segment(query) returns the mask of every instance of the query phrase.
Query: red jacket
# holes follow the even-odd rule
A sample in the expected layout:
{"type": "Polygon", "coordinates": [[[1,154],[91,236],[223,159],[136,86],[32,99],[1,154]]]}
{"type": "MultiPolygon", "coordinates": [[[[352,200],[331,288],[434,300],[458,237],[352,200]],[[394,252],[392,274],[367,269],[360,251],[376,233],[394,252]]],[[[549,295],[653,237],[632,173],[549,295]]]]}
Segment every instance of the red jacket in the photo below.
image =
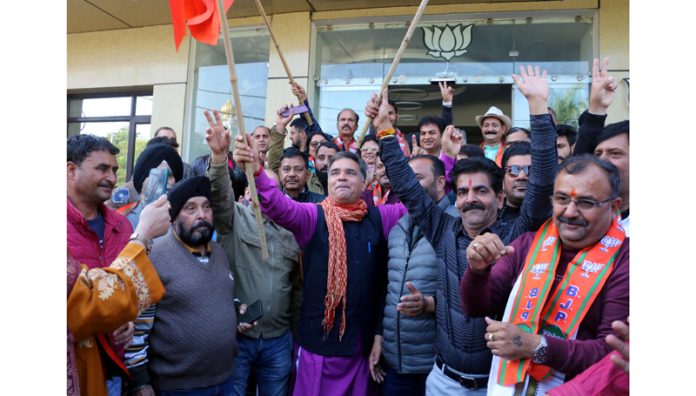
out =
{"type": "MultiPolygon", "coordinates": [[[[67,198],[67,246],[70,253],[79,263],[87,265],[89,269],[107,267],[115,260],[128,243],[130,236],[133,231],[131,224],[124,216],[110,209],[103,204],[100,205],[99,209],[104,219],[104,246],[100,248],[99,239],[96,233],[89,228],[87,221],[80,211],[67,198]]],[[[122,370],[127,371],[121,360],[124,354],[124,347],[115,345],[112,334],[102,335],[98,338],[100,343],[106,352],[122,370]],[[107,337],[110,342],[105,342],[107,337]]]]}
{"type": "Polygon", "coordinates": [[[112,263],[127,244],[130,236],[133,231],[131,224],[125,217],[101,204],[99,209],[104,219],[105,226],[104,233],[104,247],[100,248],[97,234],[89,228],[87,221],[80,211],[67,198],[67,246],[72,256],[80,263],[87,265],[90,269],[95,268],[107,267],[112,263]]]}

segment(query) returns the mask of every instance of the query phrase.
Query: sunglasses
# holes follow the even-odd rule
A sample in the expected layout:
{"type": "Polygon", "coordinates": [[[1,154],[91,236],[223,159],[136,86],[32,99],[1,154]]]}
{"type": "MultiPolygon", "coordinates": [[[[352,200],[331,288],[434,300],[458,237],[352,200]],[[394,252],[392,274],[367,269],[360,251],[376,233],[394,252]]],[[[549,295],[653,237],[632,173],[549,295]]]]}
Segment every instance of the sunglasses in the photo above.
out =
{"type": "Polygon", "coordinates": [[[505,169],[506,173],[514,177],[520,176],[519,175],[522,170],[523,170],[528,177],[530,174],[531,169],[531,165],[517,166],[519,165],[513,165],[511,166],[506,166],[505,169]]]}

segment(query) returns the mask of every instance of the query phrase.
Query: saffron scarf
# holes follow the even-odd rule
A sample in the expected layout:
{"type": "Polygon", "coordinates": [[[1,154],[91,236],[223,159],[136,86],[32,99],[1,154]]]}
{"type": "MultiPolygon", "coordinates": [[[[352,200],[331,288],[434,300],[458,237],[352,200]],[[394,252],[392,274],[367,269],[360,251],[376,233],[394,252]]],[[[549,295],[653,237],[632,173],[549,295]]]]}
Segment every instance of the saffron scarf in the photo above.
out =
{"type": "Polygon", "coordinates": [[[332,330],[335,317],[335,311],[339,304],[342,303],[342,314],[339,332],[339,342],[345,332],[346,324],[345,314],[346,309],[347,269],[347,253],[345,235],[343,228],[343,221],[361,222],[367,212],[367,204],[361,199],[352,204],[339,204],[328,197],[319,204],[324,210],[329,237],[329,250],[327,280],[327,293],[324,299],[325,310],[322,325],[325,336],[332,330]]]}
{"type": "Polygon", "coordinates": [[[372,190],[372,197],[375,208],[377,206],[384,205],[387,201],[388,198],[391,191],[391,189],[389,190],[385,193],[383,193],[381,185],[378,182],[372,190]]]}
{"type": "MultiPolygon", "coordinates": [[[[514,297],[511,309],[505,320],[518,326],[526,332],[537,334],[540,330],[544,335],[567,339],[574,336],[580,324],[611,273],[619,250],[626,236],[617,215],[607,232],[595,245],[587,247],[578,252],[568,265],[559,285],[552,296],[550,293],[559,259],[561,246],[558,231],[551,218],[536,233],[519,279],[520,284],[514,297]]],[[[528,359],[515,360],[501,359],[496,380],[499,385],[508,386],[525,381],[527,374],[538,381],[548,379],[551,370],[548,366],[537,364],[528,359]]]]}
{"type": "MultiPolygon", "coordinates": [[[[502,159],[505,148],[503,143],[501,142],[499,145],[498,151],[497,151],[494,162],[499,166],[497,167],[502,167],[502,159]]],[[[485,147],[484,143],[481,143],[480,146],[484,151],[485,153],[485,147]]]]}

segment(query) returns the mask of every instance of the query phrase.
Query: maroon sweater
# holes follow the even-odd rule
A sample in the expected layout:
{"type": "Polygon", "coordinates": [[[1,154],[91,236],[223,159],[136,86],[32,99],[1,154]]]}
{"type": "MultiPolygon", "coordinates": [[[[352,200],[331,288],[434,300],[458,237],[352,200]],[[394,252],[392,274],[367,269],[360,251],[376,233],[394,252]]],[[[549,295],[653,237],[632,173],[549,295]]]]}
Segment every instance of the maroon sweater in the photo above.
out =
{"type": "MultiPolygon", "coordinates": [[[[629,314],[629,239],[627,238],[620,249],[611,274],[579,326],[576,340],[564,340],[553,337],[547,337],[548,348],[546,358],[546,364],[556,370],[566,374],[566,381],[583,371],[600,360],[612,350],[604,340],[606,335],[615,333],[611,327],[612,320],[626,320],[629,314]]],[[[461,280],[460,289],[463,310],[471,316],[498,315],[502,317],[508,298],[517,279],[523,268],[525,260],[535,234],[533,231],[522,235],[511,243],[515,250],[512,255],[504,256],[493,265],[490,272],[480,275],[467,270],[461,280]]],[[[550,294],[553,295],[568,264],[578,252],[563,248],[550,294]]]]}

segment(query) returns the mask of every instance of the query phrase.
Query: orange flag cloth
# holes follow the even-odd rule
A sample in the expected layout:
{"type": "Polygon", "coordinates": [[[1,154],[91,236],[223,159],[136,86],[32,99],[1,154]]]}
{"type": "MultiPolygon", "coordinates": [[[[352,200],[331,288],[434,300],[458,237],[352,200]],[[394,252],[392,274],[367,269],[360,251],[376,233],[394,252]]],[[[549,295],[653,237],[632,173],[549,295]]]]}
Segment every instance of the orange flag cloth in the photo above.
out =
{"type": "MultiPolygon", "coordinates": [[[[186,34],[186,26],[187,26],[193,38],[203,43],[210,45],[217,45],[219,31],[220,29],[220,19],[217,7],[216,0],[169,0],[176,48],[177,52],[183,39],[186,34]]],[[[224,0],[225,14],[232,4],[234,0],[224,0]]]]}

